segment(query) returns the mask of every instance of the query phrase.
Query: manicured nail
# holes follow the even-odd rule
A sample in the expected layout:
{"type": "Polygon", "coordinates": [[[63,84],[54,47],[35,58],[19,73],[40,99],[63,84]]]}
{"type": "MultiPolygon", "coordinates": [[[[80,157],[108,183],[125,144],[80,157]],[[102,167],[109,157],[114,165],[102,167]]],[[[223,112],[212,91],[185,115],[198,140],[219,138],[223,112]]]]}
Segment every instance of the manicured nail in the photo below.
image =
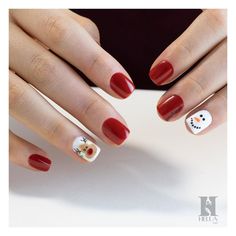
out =
{"type": "Polygon", "coordinates": [[[149,75],[149,76],[154,83],[158,85],[161,85],[166,81],[172,76],[174,71],[173,67],[171,63],[165,60],[163,60],[150,70],[149,75]]]}
{"type": "Polygon", "coordinates": [[[89,162],[93,162],[96,159],[100,152],[100,148],[94,143],[86,138],[87,137],[81,136],[75,139],[72,145],[72,148],[75,153],[80,157],[84,159],[89,162]]]}
{"type": "Polygon", "coordinates": [[[128,128],[126,126],[116,119],[112,118],[108,118],[110,119],[105,120],[102,126],[102,130],[105,136],[111,140],[114,143],[118,145],[119,145],[124,142],[124,141],[128,136],[130,132],[128,128]]]}
{"type": "Polygon", "coordinates": [[[116,73],[114,74],[113,74],[110,81],[110,85],[111,89],[121,97],[124,98],[128,97],[133,91],[134,91],[135,87],[132,81],[125,76],[124,74],[120,73],[116,73]]]}
{"type": "Polygon", "coordinates": [[[205,129],[212,123],[212,117],[210,113],[206,110],[200,110],[191,116],[186,119],[186,122],[188,126],[192,132],[193,134],[197,134],[204,130],[205,129]]]}
{"type": "Polygon", "coordinates": [[[172,117],[182,110],[183,106],[184,108],[184,103],[181,97],[177,95],[172,95],[172,96],[168,98],[161,103],[157,106],[157,110],[162,119],[166,120],[167,121],[172,117]]]}
{"type": "Polygon", "coordinates": [[[31,154],[33,155],[29,156],[28,161],[29,165],[36,169],[40,170],[41,171],[48,171],[51,165],[51,160],[43,156],[36,154],[31,154]]]}

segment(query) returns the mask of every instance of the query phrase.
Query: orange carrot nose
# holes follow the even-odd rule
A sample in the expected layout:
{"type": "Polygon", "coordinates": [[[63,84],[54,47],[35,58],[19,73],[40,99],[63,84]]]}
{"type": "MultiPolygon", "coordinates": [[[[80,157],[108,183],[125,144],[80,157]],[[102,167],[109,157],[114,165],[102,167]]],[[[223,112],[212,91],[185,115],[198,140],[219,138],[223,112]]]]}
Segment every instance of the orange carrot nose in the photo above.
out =
{"type": "Polygon", "coordinates": [[[200,118],[196,117],[194,117],[194,119],[196,122],[200,122],[200,118]]]}

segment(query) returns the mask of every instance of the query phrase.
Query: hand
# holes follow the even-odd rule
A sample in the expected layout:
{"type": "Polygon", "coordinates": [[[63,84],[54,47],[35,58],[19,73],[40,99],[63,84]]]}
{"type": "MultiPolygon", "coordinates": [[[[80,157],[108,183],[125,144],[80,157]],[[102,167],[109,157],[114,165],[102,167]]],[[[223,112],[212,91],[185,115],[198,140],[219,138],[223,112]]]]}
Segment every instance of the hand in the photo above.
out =
{"type": "MultiPolygon", "coordinates": [[[[94,144],[94,139],[73,123],[67,119],[51,106],[38,91],[45,95],[67,111],[103,141],[113,145],[119,145],[124,142],[129,133],[124,120],[112,106],[87,85],[83,79],[72,68],[70,64],[77,68],[99,87],[116,98],[126,98],[133,92],[134,86],[128,74],[120,64],[110,55],[99,46],[99,33],[95,24],[87,18],[77,15],[68,10],[10,10],[10,52],[10,69],[9,73],[10,83],[10,114],[52,144],[74,158],[80,160],[93,161],[97,156],[100,150],[98,146],[94,144]]],[[[44,151],[10,132],[10,160],[28,169],[46,171],[50,168],[51,162],[44,151]]]]}
{"type": "Polygon", "coordinates": [[[151,67],[149,75],[153,82],[159,85],[167,84],[175,80],[194,65],[194,67],[161,97],[157,106],[157,111],[160,117],[167,121],[173,121],[178,119],[188,113],[185,123],[188,130],[194,134],[204,134],[225,122],[227,110],[227,14],[226,10],[205,10],[199,16],[189,27],[185,32],[163,51],[159,57],[155,61],[151,67]]]}

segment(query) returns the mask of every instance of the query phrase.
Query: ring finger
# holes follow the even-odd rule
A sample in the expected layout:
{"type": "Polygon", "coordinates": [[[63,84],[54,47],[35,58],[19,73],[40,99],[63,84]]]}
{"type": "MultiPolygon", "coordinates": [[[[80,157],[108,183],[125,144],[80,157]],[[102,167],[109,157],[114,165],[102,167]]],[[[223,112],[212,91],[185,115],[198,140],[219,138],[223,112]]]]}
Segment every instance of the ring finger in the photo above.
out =
{"type": "Polygon", "coordinates": [[[10,114],[15,118],[33,130],[49,142],[69,155],[76,159],[83,160],[81,158],[89,162],[95,160],[100,151],[99,147],[95,145],[92,138],[87,134],[67,119],[53,108],[36,90],[15,74],[10,71],[9,76],[10,86],[9,84],[10,89],[9,106],[10,114]],[[83,151],[86,145],[89,146],[87,149],[91,146],[96,147],[92,150],[94,150],[93,155],[81,155],[83,154],[87,154],[87,150],[83,151]],[[87,142],[78,142],[86,137],[87,142]],[[82,153],[78,152],[81,151],[82,153]]]}
{"type": "Polygon", "coordinates": [[[227,86],[226,86],[220,90],[210,98],[198,107],[192,111],[188,115],[185,121],[186,127],[191,133],[196,134],[204,134],[222,124],[226,121],[227,117],[227,86]]]}
{"type": "Polygon", "coordinates": [[[157,106],[157,110],[160,117],[165,120],[171,121],[175,120],[179,118],[188,112],[207,98],[226,85],[227,80],[226,76],[227,60],[227,40],[225,40],[221,43],[214,49],[189,73],[175,85],[164,94],[160,99],[157,106]]]}
{"type": "Polygon", "coordinates": [[[160,85],[168,84],[177,78],[203,57],[225,38],[227,37],[227,10],[217,9],[208,9],[199,15],[196,19],[186,30],[186,31],[164,50],[158,58],[156,59],[151,68],[149,75],[151,79],[155,84],[160,85]]]}

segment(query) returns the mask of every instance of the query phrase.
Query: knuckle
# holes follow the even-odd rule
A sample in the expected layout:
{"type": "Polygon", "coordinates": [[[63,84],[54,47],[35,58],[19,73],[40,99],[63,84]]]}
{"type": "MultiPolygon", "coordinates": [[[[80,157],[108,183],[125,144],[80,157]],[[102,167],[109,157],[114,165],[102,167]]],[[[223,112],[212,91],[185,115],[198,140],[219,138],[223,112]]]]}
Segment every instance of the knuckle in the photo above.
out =
{"type": "Polygon", "coordinates": [[[197,79],[192,77],[190,77],[188,81],[189,84],[187,84],[187,88],[191,88],[193,92],[194,90],[195,92],[199,97],[203,97],[204,95],[205,88],[201,82],[197,79]]]}
{"type": "Polygon", "coordinates": [[[46,56],[42,54],[36,54],[32,56],[31,61],[30,67],[34,78],[34,83],[41,86],[48,85],[49,81],[49,78],[51,78],[53,73],[54,75],[56,69],[54,63],[46,56]]]}
{"type": "Polygon", "coordinates": [[[190,60],[195,57],[193,55],[192,47],[186,43],[180,43],[178,46],[179,50],[180,50],[179,54],[183,54],[187,56],[184,57],[191,59],[190,60]]]}
{"type": "Polygon", "coordinates": [[[84,107],[82,111],[82,117],[83,115],[86,119],[86,117],[90,117],[92,113],[93,115],[97,109],[99,105],[99,101],[100,103],[99,99],[92,99],[94,100],[90,100],[84,107]]]}
{"type": "Polygon", "coordinates": [[[222,29],[226,28],[227,22],[227,10],[217,9],[211,9],[206,12],[207,21],[210,26],[214,31],[218,31],[217,29],[221,28],[222,29]]]}
{"type": "MultiPolygon", "coordinates": [[[[47,138],[50,140],[54,141],[58,139],[58,137],[63,137],[64,132],[65,128],[65,124],[63,120],[59,119],[56,120],[52,122],[49,122],[50,124],[43,125],[45,126],[45,130],[47,138]]],[[[47,122],[48,122],[48,120],[44,121],[47,122]]]]}
{"type": "Polygon", "coordinates": [[[218,97],[221,101],[225,108],[226,106],[227,108],[227,89],[224,89],[223,91],[216,93],[216,97],[217,95],[218,97]]]}
{"type": "Polygon", "coordinates": [[[91,35],[96,42],[100,43],[100,35],[99,30],[96,24],[91,20],[87,18],[86,19],[84,26],[89,34],[91,35]]]}
{"type": "Polygon", "coordinates": [[[89,74],[96,70],[96,68],[102,68],[104,66],[106,58],[105,60],[105,56],[106,57],[104,53],[100,52],[101,53],[98,53],[92,56],[91,61],[88,65],[87,68],[87,73],[89,74]]]}
{"type": "Polygon", "coordinates": [[[64,41],[65,39],[68,35],[68,29],[64,22],[64,21],[63,17],[59,16],[50,16],[48,17],[47,17],[44,23],[43,27],[45,27],[45,30],[47,35],[52,43],[58,44],[64,41]]]}

